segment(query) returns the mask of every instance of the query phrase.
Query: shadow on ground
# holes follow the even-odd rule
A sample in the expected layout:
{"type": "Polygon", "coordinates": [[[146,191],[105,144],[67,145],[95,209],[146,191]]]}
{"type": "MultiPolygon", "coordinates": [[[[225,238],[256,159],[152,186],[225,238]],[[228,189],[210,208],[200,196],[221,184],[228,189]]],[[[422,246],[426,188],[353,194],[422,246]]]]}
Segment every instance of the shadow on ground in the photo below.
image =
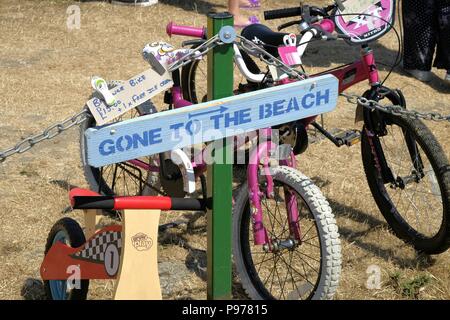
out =
{"type": "Polygon", "coordinates": [[[201,14],[207,14],[210,12],[217,11],[219,8],[222,11],[228,7],[224,5],[219,5],[213,4],[207,1],[201,0],[190,1],[170,0],[159,0],[159,4],[160,3],[167,5],[175,6],[187,11],[193,11],[197,12],[201,14]]]}
{"type": "MultiPolygon", "coordinates": [[[[369,233],[379,229],[390,229],[387,223],[367,213],[343,204],[329,198],[328,200],[336,217],[341,217],[346,218],[358,223],[363,224],[369,227],[367,230],[356,232],[352,229],[340,226],[339,226],[339,232],[342,238],[363,250],[387,261],[391,261],[392,262],[402,269],[415,268],[423,270],[433,265],[436,260],[430,256],[418,252],[411,258],[398,257],[394,249],[395,248],[384,248],[376,244],[364,242],[364,237],[369,233]]],[[[405,246],[408,244],[403,244],[400,246],[405,246]]]]}
{"type": "Polygon", "coordinates": [[[41,280],[32,278],[29,278],[25,280],[23,285],[21,289],[21,295],[24,299],[25,300],[47,300],[46,296],[43,282],[41,280]]]}

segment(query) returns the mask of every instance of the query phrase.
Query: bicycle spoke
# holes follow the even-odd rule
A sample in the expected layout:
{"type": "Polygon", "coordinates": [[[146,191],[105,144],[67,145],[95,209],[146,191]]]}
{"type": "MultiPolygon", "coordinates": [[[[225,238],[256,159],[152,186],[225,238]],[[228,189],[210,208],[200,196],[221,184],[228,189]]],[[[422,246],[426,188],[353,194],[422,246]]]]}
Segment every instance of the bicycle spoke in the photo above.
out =
{"type": "MultiPolygon", "coordinates": [[[[295,255],[296,253],[298,257],[313,270],[318,273],[320,272],[313,267],[301,257],[297,251],[294,251],[295,255]]],[[[314,260],[320,262],[320,261],[313,259],[314,260]]]]}

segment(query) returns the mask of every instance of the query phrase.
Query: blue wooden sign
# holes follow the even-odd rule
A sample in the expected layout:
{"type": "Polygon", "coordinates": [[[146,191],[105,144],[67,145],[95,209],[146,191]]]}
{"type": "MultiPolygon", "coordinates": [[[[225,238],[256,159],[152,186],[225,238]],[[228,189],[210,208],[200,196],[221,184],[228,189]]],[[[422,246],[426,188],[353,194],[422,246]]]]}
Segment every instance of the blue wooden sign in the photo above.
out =
{"type": "Polygon", "coordinates": [[[85,133],[87,144],[87,157],[89,165],[97,167],[121,162],[188,146],[199,143],[217,140],[226,137],[238,135],[251,131],[297,120],[331,111],[336,107],[338,95],[338,79],[331,75],[325,75],[319,77],[221,99],[177,109],[140,117],[100,127],[87,129],[85,133]]]}

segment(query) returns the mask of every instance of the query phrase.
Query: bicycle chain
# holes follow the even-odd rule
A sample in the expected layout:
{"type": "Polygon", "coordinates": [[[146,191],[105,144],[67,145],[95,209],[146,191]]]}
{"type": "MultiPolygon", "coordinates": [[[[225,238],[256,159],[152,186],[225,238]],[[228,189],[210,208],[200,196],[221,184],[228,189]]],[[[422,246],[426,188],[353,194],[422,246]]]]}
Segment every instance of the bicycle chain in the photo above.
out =
{"type": "MultiPolygon", "coordinates": [[[[53,124],[38,134],[26,138],[19,142],[14,146],[4,150],[0,151],[0,163],[4,162],[7,158],[15,154],[21,154],[29,150],[37,144],[43,141],[52,139],[69,129],[82,123],[93,116],[90,113],[89,109],[85,108],[82,111],[58,123],[53,124]]],[[[435,112],[425,113],[412,110],[407,110],[400,106],[391,105],[383,106],[376,101],[352,94],[341,93],[340,95],[345,97],[348,102],[361,105],[368,108],[377,110],[394,115],[418,119],[437,121],[450,121],[450,116],[445,116],[435,112]]],[[[238,35],[237,38],[241,41],[235,41],[234,44],[249,54],[256,56],[262,61],[268,65],[274,66],[280,69],[293,79],[303,80],[309,77],[305,74],[287,65],[250,40],[238,35]]],[[[211,38],[169,66],[168,71],[171,72],[180,68],[205,55],[217,46],[223,44],[218,35],[211,38]]]]}

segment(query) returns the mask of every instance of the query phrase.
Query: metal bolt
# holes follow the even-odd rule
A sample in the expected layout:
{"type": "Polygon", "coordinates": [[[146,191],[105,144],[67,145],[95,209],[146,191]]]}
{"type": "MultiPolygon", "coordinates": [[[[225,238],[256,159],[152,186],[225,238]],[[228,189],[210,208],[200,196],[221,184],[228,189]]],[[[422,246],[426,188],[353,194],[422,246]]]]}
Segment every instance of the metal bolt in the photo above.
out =
{"type": "Polygon", "coordinates": [[[229,32],[225,32],[224,35],[225,40],[226,39],[230,39],[231,37],[231,33],[229,32]]]}
{"type": "Polygon", "coordinates": [[[114,135],[116,133],[116,129],[112,129],[110,132],[111,135],[114,135]]]}

